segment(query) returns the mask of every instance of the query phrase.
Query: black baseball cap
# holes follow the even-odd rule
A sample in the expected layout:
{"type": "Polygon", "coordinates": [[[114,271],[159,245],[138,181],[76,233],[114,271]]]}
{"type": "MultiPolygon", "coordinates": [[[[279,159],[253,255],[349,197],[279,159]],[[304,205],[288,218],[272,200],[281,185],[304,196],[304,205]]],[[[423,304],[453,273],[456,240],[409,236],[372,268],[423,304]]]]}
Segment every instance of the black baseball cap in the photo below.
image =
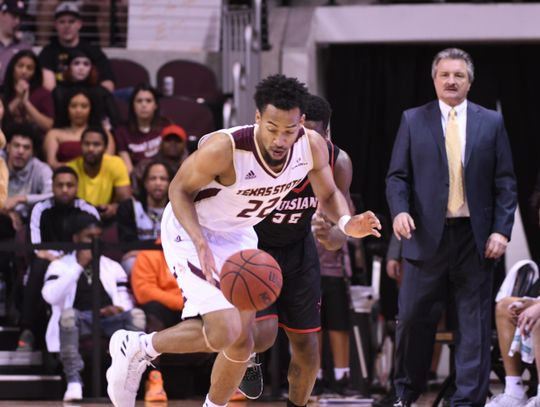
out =
{"type": "Polygon", "coordinates": [[[23,15],[25,12],[25,5],[23,0],[4,0],[1,5],[0,7],[0,11],[3,12],[7,12],[14,15],[23,15]]]}

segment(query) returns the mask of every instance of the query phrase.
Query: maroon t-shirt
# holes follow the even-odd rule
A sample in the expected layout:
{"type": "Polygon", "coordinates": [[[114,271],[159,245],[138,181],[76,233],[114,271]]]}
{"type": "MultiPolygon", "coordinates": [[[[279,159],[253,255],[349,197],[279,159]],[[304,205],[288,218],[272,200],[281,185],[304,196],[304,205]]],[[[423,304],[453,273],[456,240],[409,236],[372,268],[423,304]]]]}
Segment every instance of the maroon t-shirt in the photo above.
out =
{"type": "Polygon", "coordinates": [[[161,137],[159,131],[154,131],[150,130],[148,133],[144,133],[139,130],[133,133],[129,130],[127,126],[120,126],[115,131],[115,136],[118,152],[125,151],[129,154],[134,166],[143,159],[154,157],[158,152],[161,141],[161,137]]]}
{"type": "Polygon", "coordinates": [[[51,92],[43,87],[38,87],[30,93],[29,98],[30,102],[34,105],[39,112],[51,118],[54,118],[54,103],[51,92]]]}

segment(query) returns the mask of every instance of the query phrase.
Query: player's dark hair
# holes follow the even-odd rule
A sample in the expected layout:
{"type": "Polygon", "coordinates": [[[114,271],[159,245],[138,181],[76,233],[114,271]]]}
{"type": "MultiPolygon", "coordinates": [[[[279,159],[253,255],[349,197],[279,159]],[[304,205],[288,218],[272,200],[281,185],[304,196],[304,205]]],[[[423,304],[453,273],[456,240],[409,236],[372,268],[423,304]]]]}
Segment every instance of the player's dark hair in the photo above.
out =
{"type": "Polygon", "coordinates": [[[305,99],[305,120],[318,122],[322,122],[324,129],[327,129],[331,118],[332,110],[330,105],[327,100],[319,96],[308,94],[305,99]]]}
{"type": "Polygon", "coordinates": [[[306,86],[295,78],[290,78],[280,74],[269,76],[261,81],[257,86],[254,96],[255,103],[258,111],[262,114],[267,105],[272,105],[281,110],[291,110],[298,107],[303,114],[304,110],[304,100],[308,93],[306,86]]]}

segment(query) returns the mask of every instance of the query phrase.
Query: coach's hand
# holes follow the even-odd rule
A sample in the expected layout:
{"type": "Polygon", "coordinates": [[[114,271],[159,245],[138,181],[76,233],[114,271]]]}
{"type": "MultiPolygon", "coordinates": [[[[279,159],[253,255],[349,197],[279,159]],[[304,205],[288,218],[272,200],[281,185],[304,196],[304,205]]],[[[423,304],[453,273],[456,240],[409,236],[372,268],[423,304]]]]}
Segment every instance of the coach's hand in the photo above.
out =
{"type": "Polygon", "coordinates": [[[201,265],[201,269],[207,281],[211,284],[215,286],[218,284],[214,278],[214,273],[219,276],[219,272],[216,266],[214,257],[212,252],[206,241],[197,246],[197,250],[199,261],[201,265]]]}
{"type": "Polygon", "coordinates": [[[345,233],[350,237],[361,238],[371,235],[378,237],[382,237],[379,231],[382,227],[380,222],[373,212],[369,211],[354,216],[345,224],[344,229],[345,233]]]}
{"type": "Polygon", "coordinates": [[[394,219],[393,224],[393,228],[394,234],[400,242],[402,237],[409,239],[412,237],[412,232],[416,229],[414,221],[410,215],[406,212],[400,212],[394,219]]]}

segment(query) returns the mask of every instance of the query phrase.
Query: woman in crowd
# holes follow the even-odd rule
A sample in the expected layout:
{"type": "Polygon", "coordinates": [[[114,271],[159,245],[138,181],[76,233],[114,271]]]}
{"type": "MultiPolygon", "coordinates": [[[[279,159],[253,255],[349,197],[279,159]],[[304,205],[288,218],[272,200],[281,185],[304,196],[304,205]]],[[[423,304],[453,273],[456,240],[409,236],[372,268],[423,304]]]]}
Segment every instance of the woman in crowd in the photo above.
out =
{"type": "MultiPolygon", "coordinates": [[[[140,186],[139,199],[132,198],[120,203],[117,213],[117,221],[119,240],[123,242],[146,241],[154,241],[160,237],[161,218],[165,207],[168,202],[168,188],[174,174],[171,168],[164,162],[160,160],[154,160],[147,165],[142,178],[142,185],[140,186]]],[[[130,273],[138,251],[129,251],[123,257],[122,264],[127,272],[130,273]]]]}
{"type": "MultiPolygon", "coordinates": [[[[74,89],[67,98],[67,102],[65,108],[57,114],[54,128],[47,133],[44,143],[44,152],[47,163],[54,169],[64,165],[71,160],[81,155],[81,135],[86,127],[94,125],[99,125],[99,119],[95,114],[95,110],[93,100],[87,92],[81,89],[74,89]]],[[[106,153],[111,154],[115,154],[115,149],[114,141],[110,132],[107,132],[109,140],[106,153]]]]}
{"type": "Polygon", "coordinates": [[[36,127],[41,134],[45,134],[53,125],[54,109],[54,105],[51,93],[42,86],[42,71],[36,55],[30,50],[23,50],[15,54],[7,66],[3,89],[3,101],[6,108],[6,114],[5,121],[7,125],[14,123],[28,123],[36,127]]]}
{"type": "Polygon", "coordinates": [[[97,69],[88,55],[78,48],[70,52],[68,70],[65,72],[63,81],[58,83],[53,92],[53,96],[55,107],[57,111],[63,111],[65,107],[67,96],[73,89],[78,88],[85,90],[90,96],[94,102],[95,112],[96,117],[100,120],[103,127],[109,131],[117,126],[118,122],[118,115],[115,102],[111,92],[99,84],[98,79],[97,69]]]}
{"type": "Polygon", "coordinates": [[[152,158],[158,153],[161,140],[160,132],[163,127],[165,121],[161,118],[158,103],[157,91],[147,84],[141,83],[135,87],[130,100],[127,125],[121,126],[116,130],[115,135],[118,147],[118,154],[124,161],[130,174],[138,162],[145,158],[152,158]]]}

